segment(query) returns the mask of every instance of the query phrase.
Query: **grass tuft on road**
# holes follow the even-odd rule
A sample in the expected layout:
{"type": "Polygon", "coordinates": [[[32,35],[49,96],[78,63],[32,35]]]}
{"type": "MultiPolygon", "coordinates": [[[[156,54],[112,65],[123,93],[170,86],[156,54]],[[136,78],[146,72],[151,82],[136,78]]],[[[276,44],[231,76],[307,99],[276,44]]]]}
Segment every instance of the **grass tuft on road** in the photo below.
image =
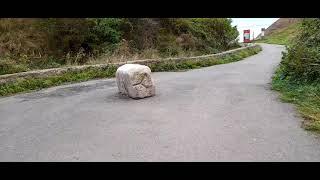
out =
{"type": "MultiPolygon", "coordinates": [[[[0,96],[6,96],[15,94],[23,92],[29,92],[33,90],[38,90],[49,87],[56,86],[68,83],[81,82],[93,79],[105,78],[109,78],[114,77],[116,71],[118,67],[111,65],[104,68],[95,68],[93,67],[82,70],[68,72],[58,75],[48,76],[50,77],[33,78],[19,79],[14,82],[10,82],[0,85],[0,96]]],[[[263,49],[259,46],[253,48],[241,50],[231,55],[227,55],[221,58],[213,58],[194,60],[189,60],[181,62],[163,62],[155,64],[151,64],[150,67],[153,72],[168,71],[176,71],[192,69],[211,66],[218,64],[223,64],[238,61],[249,56],[256,54],[263,49]]]]}

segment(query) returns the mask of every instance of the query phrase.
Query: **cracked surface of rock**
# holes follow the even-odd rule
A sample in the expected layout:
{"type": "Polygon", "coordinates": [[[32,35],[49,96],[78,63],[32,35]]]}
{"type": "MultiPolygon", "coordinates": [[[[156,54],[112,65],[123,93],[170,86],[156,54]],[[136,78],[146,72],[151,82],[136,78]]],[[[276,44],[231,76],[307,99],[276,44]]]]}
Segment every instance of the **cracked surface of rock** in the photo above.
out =
{"type": "Polygon", "coordinates": [[[154,83],[151,76],[151,71],[149,67],[144,65],[134,64],[125,64],[117,69],[116,74],[116,80],[119,92],[124,95],[126,95],[134,99],[138,99],[153,96],[155,95],[155,88],[154,83]]]}

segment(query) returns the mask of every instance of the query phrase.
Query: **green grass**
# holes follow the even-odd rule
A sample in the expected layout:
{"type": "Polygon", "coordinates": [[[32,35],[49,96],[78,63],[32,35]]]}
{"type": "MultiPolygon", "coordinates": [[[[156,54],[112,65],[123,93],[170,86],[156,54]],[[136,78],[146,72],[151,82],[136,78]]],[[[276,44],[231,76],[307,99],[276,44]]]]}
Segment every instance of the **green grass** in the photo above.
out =
{"type": "Polygon", "coordinates": [[[280,70],[278,70],[273,78],[272,84],[272,88],[280,92],[280,98],[285,102],[292,103],[296,105],[298,110],[304,118],[303,127],[307,130],[315,131],[320,133],[320,83],[303,83],[295,82],[288,80],[282,78],[282,74],[280,70]]]}
{"type": "Polygon", "coordinates": [[[0,75],[10,74],[35,70],[48,69],[53,68],[57,68],[62,67],[67,65],[68,64],[63,64],[61,59],[56,59],[52,57],[35,58],[31,59],[32,58],[26,59],[28,58],[14,57],[4,57],[0,55],[0,75]]]}
{"type": "MultiPolygon", "coordinates": [[[[111,65],[104,68],[95,68],[93,67],[85,69],[86,70],[68,72],[58,75],[51,76],[47,77],[37,78],[33,78],[19,79],[14,82],[10,82],[0,85],[0,96],[6,96],[16,94],[16,93],[27,92],[34,90],[39,90],[41,89],[73,82],[79,82],[86,81],[91,79],[106,78],[114,77],[117,67],[111,65]]],[[[221,58],[212,58],[197,60],[189,60],[177,63],[173,61],[171,62],[163,62],[149,65],[149,66],[153,72],[166,71],[176,71],[192,69],[210,66],[218,64],[223,64],[238,61],[246,57],[256,54],[261,50],[261,46],[256,47],[242,50],[231,55],[227,55],[221,58]]]]}
{"type": "Polygon", "coordinates": [[[50,87],[72,82],[79,82],[86,81],[92,79],[105,78],[114,77],[117,68],[114,66],[109,66],[109,67],[97,69],[98,68],[88,68],[88,69],[75,72],[67,72],[63,74],[46,77],[38,78],[18,79],[17,81],[4,84],[0,84],[0,96],[6,96],[22,92],[26,92],[34,90],[37,90],[50,87]]]}
{"type": "Polygon", "coordinates": [[[211,66],[219,64],[224,64],[233,62],[238,61],[249,56],[256,54],[262,50],[260,46],[256,47],[255,48],[242,50],[231,55],[227,55],[223,57],[219,58],[211,57],[205,59],[201,59],[189,60],[181,62],[177,62],[171,61],[163,63],[151,64],[149,66],[153,72],[172,71],[179,71],[183,70],[196,69],[198,68],[211,66]]]}
{"type": "Polygon", "coordinates": [[[300,23],[294,23],[287,27],[274,32],[273,33],[269,35],[264,37],[264,39],[254,41],[257,43],[262,43],[275,44],[284,45],[288,45],[292,42],[291,41],[298,33],[300,23]]]}

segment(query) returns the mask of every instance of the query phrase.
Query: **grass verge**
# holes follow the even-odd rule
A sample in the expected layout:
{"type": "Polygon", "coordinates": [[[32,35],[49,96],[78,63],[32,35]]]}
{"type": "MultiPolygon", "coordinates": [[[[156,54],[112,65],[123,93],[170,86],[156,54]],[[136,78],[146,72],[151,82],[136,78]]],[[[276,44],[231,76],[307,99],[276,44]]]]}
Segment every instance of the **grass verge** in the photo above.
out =
{"type": "Polygon", "coordinates": [[[16,81],[3,84],[0,85],[0,96],[6,96],[11,95],[22,92],[26,92],[34,90],[37,90],[54,86],[65,84],[65,83],[78,82],[86,81],[92,79],[105,78],[114,77],[117,67],[115,66],[109,66],[105,68],[88,68],[84,70],[79,71],[67,72],[59,75],[49,76],[50,77],[35,78],[19,79],[16,81]]]}
{"type": "MultiPolygon", "coordinates": [[[[0,96],[6,96],[16,94],[16,93],[27,92],[64,84],[74,82],[79,82],[86,81],[92,79],[107,78],[114,77],[117,67],[113,65],[111,65],[104,68],[93,68],[93,67],[82,70],[68,72],[58,75],[51,76],[38,78],[32,78],[18,79],[17,81],[5,83],[0,85],[0,96]]],[[[149,66],[153,72],[170,71],[175,71],[193,69],[197,68],[206,67],[218,64],[223,64],[238,61],[249,56],[256,54],[262,50],[260,46],[253,47],[255,48],[241,50],[232,54],[219,58],[196,59],[192,59],[179,62],[170,61],[162,62],[154,64],[150,64],[149,66]]]]}
{"type": "Polygon", "coordinates": [[[160,63],[154,64],[150,64],[149,66],[153,72],[174,71],[178,71],[185,70],[194,69],[211,66],[220,64],[224,64],[233,62],[241,60],[249,56],[256,54],[262,50],[260,46],[259,46],[249,49],[245,49],[229,55],[225,55],[224,57],[220,57],[220,58],[213,57],[198,59],[192,59],[180,62],[171,61],[160,63]]]}
{"type": "Polygon", "coordinates": [[[296,105],[298,110],[304,119],[305,119],[302,125],[306,130],[315,131],[319,133],[320,131],[320,83],[308,83],[294,82],[289,80],[283,79],[280,69],[278,69],[275,74],[272,81],[272,88],[280,92],[280,99],[285,102],[292,103],[296,105]]]}

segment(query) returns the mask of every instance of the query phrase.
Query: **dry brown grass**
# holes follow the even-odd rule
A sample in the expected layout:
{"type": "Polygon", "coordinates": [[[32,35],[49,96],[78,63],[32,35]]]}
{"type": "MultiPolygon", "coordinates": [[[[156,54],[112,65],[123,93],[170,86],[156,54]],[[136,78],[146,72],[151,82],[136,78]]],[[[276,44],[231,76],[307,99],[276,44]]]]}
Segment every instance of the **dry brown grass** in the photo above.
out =
{"type": "Polygon", "coordinates": [[[45,33],[39,30],[37,26],[36,26],[38,19],[22,18],[1,18],[0,21],[0,53],[3,55],[16,55],[21,56],[26,55],[41,56],[44,54],[44,50],[47,45],[45,33]]]}
{"type": "MultiPolygon", "coordinates": [[[[139,52],[134,52],[134,50],[132,50],[127,42],[128,41],[123,40],[122,42],[116,50],[112,53],[107,53],[103,54],[98,57],[90,57],[86,64],[98,64],[113,63],[130,61],[139,60],[149,59],[153,59],[166,58],[161,55],[161,54],[157,49],[153,49],[151,48],[143,50],[139,52]]],[[[170,56],[173,57],[188,57],[200,55],[204,55],[200,52],[190,51],[179,51],[179,53],[175,56],[170,56]]]]}

